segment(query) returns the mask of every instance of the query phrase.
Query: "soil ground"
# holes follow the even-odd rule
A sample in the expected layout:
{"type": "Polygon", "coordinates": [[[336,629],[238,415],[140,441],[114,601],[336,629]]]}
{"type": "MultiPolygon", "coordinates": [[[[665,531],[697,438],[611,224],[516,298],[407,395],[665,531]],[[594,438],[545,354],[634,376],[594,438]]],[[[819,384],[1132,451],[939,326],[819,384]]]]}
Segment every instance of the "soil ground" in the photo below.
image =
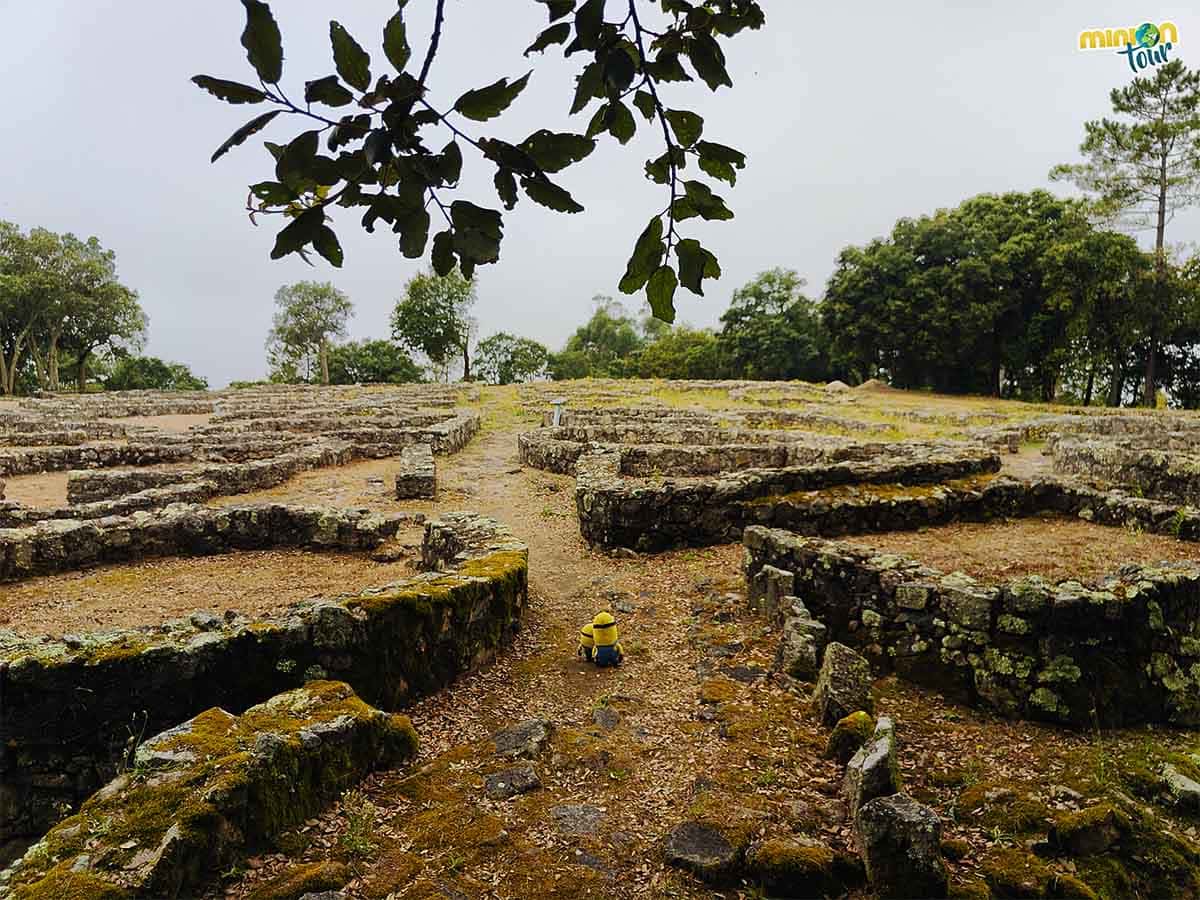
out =
{"type": "Polygon", "coordinates": [[[1067,580],[1090,581],[1114,574],[1123,564],[1151,565],[1163,561],[1200,560],[1200,546],[1164,536],[1092,524],[1078,519],[1037,517],[996,523],[957,523],[915,531],[857,536],[845,539],[852,545],[908,556],[943,572],[959,571],[983,580],[995,582],[1036,574],[1052,582],[1067,580]]]}
{"type": "MultiPolygon", "coordinates": [[[[192,558],[155,559],[51,576],[3,587],[0,597],[0,626],[23,634],[64,634],[78,631],[114,629],[156,624],[173,619],[184,618],[197,609],[221,613],[231,610],[247,615],[272,613],[305,598],[345,594],[407,578],[413,571],[405,560],[391,564],[374,562],[366,555],[285,550],[257,551],[192,558]]],[[[407,535],[409,541],[419,546],[420,534],[407,535]]]]}

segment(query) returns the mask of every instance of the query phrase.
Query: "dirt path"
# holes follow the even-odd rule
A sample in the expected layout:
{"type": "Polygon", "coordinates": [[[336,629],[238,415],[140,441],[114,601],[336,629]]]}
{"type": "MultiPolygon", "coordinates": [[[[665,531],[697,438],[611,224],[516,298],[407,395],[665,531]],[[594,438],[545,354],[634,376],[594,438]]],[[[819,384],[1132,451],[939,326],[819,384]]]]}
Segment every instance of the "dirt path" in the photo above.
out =
{"type": "MultiPolygon", "coordinates": [[[[753,685],[721,678],[728,696],[764,690],[765,651],[748,648],[738,627],[702,612],[709,594],[740,587],[740,546],[619,560],[588,551],[578,534],[572,478],[519,467],[515,429],[488,430],[460,454],[438,460],[439,498],[433,503],[398,502],[387,496],[395,461],[373,461],[305,474],[276,489],[219,502],[282,499],[360,504],[382,509],[424,509],[428,514],[466,508],[497,518],[529,545],[531,605],[514,646],[492,665],[408,710],[421,738],[426,777],[377,776],[365,786],[378,824],[374,850],[359,857],[350,896],[387,896],[388,879],[395,877],[395,896],[641,896],[675,873],[662,871],[656,846],[696,799],[697,784],[716,771],[729,771],[730,745],[717,739],[720,720],[698,721],[700,690],[718,667],[751,670],[753,685]],[[489,801],[481,791],[483,775],[504,765],[491,756],[487,737],[502,728],[534,718],[553,721],[558,733],[546,760],[536,764],[542,789],[507,802],[489,801]],[[628,663],[617,670],[599,670],[575,658],[576,630],[602,608],[612,610],[619,620],[628,663]],[[562,823],[578,807],[598,822],[562,823]]],[[[303,834],[315,841],[301,857],[321,860],[337,849],[338,837],[319,837],[324,828],[344,836],[354,811],[338,809],[303,834]]],[[[278,856],[253,861],[261,867],[229,892],[240,896],[287,862],[278,856]]],[[[747,628],[761,625],[748,616],[747,628]]]]}

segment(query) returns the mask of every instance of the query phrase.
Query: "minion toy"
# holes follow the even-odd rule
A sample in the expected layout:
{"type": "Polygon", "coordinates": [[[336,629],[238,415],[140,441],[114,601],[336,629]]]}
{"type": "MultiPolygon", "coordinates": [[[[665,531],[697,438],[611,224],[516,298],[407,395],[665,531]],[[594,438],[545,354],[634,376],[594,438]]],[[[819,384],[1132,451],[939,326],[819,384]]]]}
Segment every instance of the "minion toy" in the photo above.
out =
{"type": "Polygon", "coordinates": [[[589,622],[580,629],[579,636],[579,643],[577,651],[577,655],[589,662],[593,661],[593,650],[594,646],[593,629],[593,624],[589,622]]]}
{"type": "Polygon", "coordinates": [[[592,625],[592,636],[594,644],[594,650],[593,661],[599,666],[603,667],[620,665],[623,658],[623,652],[618,639],[618,631],[616,623],[611,614],[607,612],[601,612],[595,616],[592,625]]]}

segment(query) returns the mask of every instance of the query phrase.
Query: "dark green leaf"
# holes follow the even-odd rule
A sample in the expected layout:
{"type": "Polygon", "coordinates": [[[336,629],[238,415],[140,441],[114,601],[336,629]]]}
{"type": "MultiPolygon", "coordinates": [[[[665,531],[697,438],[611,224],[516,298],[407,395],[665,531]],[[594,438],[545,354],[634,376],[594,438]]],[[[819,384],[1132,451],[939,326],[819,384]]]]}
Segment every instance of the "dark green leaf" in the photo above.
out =
{"type": "Polygon", "coordinates": [[[499,261],[500,240],[478,231],[467,230],[455,230],[453,247],[460,260],[460,264],[468,262],[479,264],[487,264],[499,261]]]}
{"type": "Polygon", "coordinates": [[[365,157],[368,164],[374,166],[387,161],[391,155],[391,135],[386,129],[379,129],[372,132],[366,139],[364,146],[365,157]]]}
{"type": "Polygon", "coordinates": [[[663,241],[664,226],[661,217],[655,216],[640,236],[628,262],[626,271],[619,284],[619,288],[624,294],[634,294],[645,285],[653,272],[661,263],[665,253],[663,241]]]}
{"type": "Polygon", "coordinates": [[[318,185],[331,186],[339,182],[342,177],[340,168],[334,159],[324,156],[314,156],[306,175],[318,185]]]}
{"type": "Polygon", "coordinates": [[[321,225],[316,231],[313,240],[313,244],[318,253],[335,267],[341,267],[343,263],[343,251],[334,231],[326,225],[321,225]]]}
{"type": "Polygon", "coordinates": [[[636,92],[633,102],[634,106],[639,110],[648,121],[653,120],[657,107],[656,103],[652,94],[644,90],[640,90],[636,92]]]}
{"type": "Polygon", "coordinates": [[[338,22],[330,21],[330,36],[335,64],[339,75],[348,84],[360,91],[368,91],[371,81],[370,56],[338,22]]]}
{"type": "Polygon", "coordinates": [[[701,141],[696,144],[696,150],[703,156],[709,157],[729,164],[740,170],[744,168],[746,163],[746,156],[736,149],[723,145],[706,141],[701,141]]]}
{"type": "Polygon", "coordinates": [[[282,110],[274,110],[258,116],[241,127],[216,149],[209,162],[214,162],[232,148],[241,144],[251,136],[264,128],[282,110]]]}
{"type": "Polygon", "coordinates": [[[699,168],[712,177],[726,182],[732,186],[736,184],[736,172],[732,165],[712,157],[700,156],[699,161],[699,168]]]}
{"type": "Polygon", "coordinates": [[[456,262],[454,250],[454,236],[452,231],[448,230],[439,233],[434,237],[431,258],[432,265],[436,274],[442,277],[446,276],[454,269],[456,262]]]}
{"type": "Polygon", "coordinates": [[[699,214],[696,209],[695,205],[689,197],[684,196],[674,200],[672,204],[672,211],[676,222],[684,221],[698,216],[699,214]]]}
{"type": "Polygon", "coordinates": [[[571,196],[569,192],[546,179],[530,178],[522,178],[521,186],[532,200],[555,211],[570,213],[582,212],[585,208],[576,202],[571,196]]]}
{"type": "Polygon", "coordinates": [[[678,285],[678,281],[675,271],[668,265],[663,265],[656,270],[650,278],[647,287],[647,295],[654,317],[668,323],[673,323],[675,319],[675,311],[673,300],[678,285]]]}
{"type": "Polygon", "coordinates": [[[537,0],[537,2],[543,3],[548,7],[549,21],[553,22],[571,13],[575,7],[575,0],[537,0]]]}
{"type": "Polygon", "coordinates": [[[193,83],[206,90],[223,101],[233,104],[251,104],[263,102],[267,99],[267,95],[262,91],[256,88],[236,82],[215,78],[205,75],[197,75],[192,78],[193,83]]]}
{"type": "Polygon", "coordinates": [[[679,262],[679,278],[684,287],[695,294],[703,296],[702,280],[706,278],[714,279],[721,277],[721,269],[715,256],[700,245],[697,239],[684,239],[677,244],[675,249],[679,262]]]}
{"type": "Polygon", "coordinates": [[[479,147],[487,158],[496,163],[499,167],[511,170],[518,173],[533,174],[538,170],[535,162],[524,150],[506,142],[496,139],[483,138],[479,142],[479,147]]]}
{"type": "Polygon", "coordinates": [[[397,218],[397,226],[401,232],[400,249],[405,257],[411,259],[418,259],[423,256],[427,245],[431,221],[430,213],[423,207],[411,208],[402,218],[397,218]]]}
{"type": "Polygon", "coordinates": [[[286,145],[276,164],[276,174],[277,180],[295,190],[300,188],[306,182],[311,182],[309,171],[315,160],[319,144],[319,132],[312,130],[299,135],[286,145]]]}
{"type": "Polygon", "coordinates": [[[309,103],[318,102],[333,107],[338,107],[346,105],[352,102],[354,98],[352,93],[341,84],[336,75],[331,75],[321,79],[306,82],[305,91],[305,100],[309,103]]]}
{"type": "Polygon", "coordinates": [[[586,49],[595,49],[598,43],[603,20],[605,0],[586,0],[576,13],[575,18],[575,30],[581,45],[586,49]]]}
{"type": "Polygon", "coordinates": [[[443,183],[449,185],[456,185],[460,179],[463,163],[462,151],[457,142],[452,140],[443,150],[437,160],[437,169],[443,183]]]}
{"type": "Polygon", "coordinates": [[[589,140],[604,132],[609,128],[611,104],[605,103],[600,106],[592,117],[586,130],[585,135],[589,140]]]}
{"type": "Polygon", "coordinates": [[[688,55],[697,72],[711,90],[715,91],[722,85],[732,87],[732,81],[727,72],[724,54],[714,38],[705,33],[696,33],[688,47],[688,55]]]}
{"type": "Polygon", "coordinates": [[[701,182],[695,181],[686,181],[684,185],[686,193],[686,198],[699,216],[706,220],[728,220],[735,217],[725,204],[723,198],[716,195],[705,185],[701,182]]]}
{"type": "Polygon", "coordinates": [[[450,209],[451,216],[455,229],[476,230],[499,239],[502,234],[502,215],[497,211],[481,207],[467,201],[457,200],[452,203],[450,209]]]}
{"type": "Polygon", "coordinates": [[[664,82],[681,82],[693,80],[680,63],[677,53],[664,51],[659,53],[655,59],[645,65],[647,73],[657,81],[664,82]]]}
{"type": "Polygon", "coordinates": [[[597,63],[593,62],[588,64],[577,78],[577,85],[573,103],[570,111],[572,115],[582,111],[595,97],[603,96],[603,68],[597,63]]]}
{"type": "Polygon", "coordinates": [[[486,121],[503,113],[526,87],[531,73],[528,73],[510,84],[507,78],[503,78],[485,88],[469,91],[460,97],[454,105],[454,109],[467,118],[477,121],[486,121]]]}
{"type": "Polygon", "coordinates": [[[250,191],[258,199],[269,206],[281,206],[286,205],[297,198],[296,194],[281,183],[269,181],[264,181],[251,186],[250,191]]]}
{"type": "Polygon", "coordinates": [[[517,184],[512,172],[506,169],[499,169],[494,178],[494,183],[498,194],[506,209],[512,210],[518,202],[517,184]]]}
{"type": "Polygon", "coordinates": [[[240,41],[247,52],[248,60],[262,81],[268,84],[276,84],[281,80],[283,55],[281,36],[280,31],[267,3],[256,0],[242,0],[247,16],[247,22],[240,41]]]}
{"type": "Polygon", "coordinates": [[[565,43],[570,35],[570,24],[565,22],[553,25],[542,32],[531,46],[526,49],[524,55],[528,56],[534,52],[540,52],[553,45],[565,43]]]}
{"type": "Polygon", "coordinates": [[[271,253],[271,259],[279,259],[293,252],[299,251],[315,239],[319,230],[323,227],[325,216],[324,210],[318,207],[304,211],[278,233],[275,245],[271,253]]]}
{"type": "Polygon", "coordinates": [[[703,118],[694,112],[683,110],[666,110],[665,115],[680,145],[686,148],[691,147],[702,135],[704,122],[703,118]]]}
{"type": "Polygon", "coordinates": [[[405,25],[402,12],[397,12],[389,20],[385,26],[384,33],[384,52],[390,62],[397,72],[403,72],[411,57],[411,49],[407,41],[405,25]]]}
{"type": "Polygon", "coordinates": [[[631,85],[636,75],[636,66],[629,54],[618,49],[608,54],[604,66],[604,76],[611,95],[619,95],[625,92],[631,85]]]}
{"type": "Polygon", "coordinates": [[[609,132],[622,144],[626,144],[635,136],[637,125],[631,110],[622,101],[614,101],[611,105],[609,115],[609,132]]]}
{"type": "Polygon", "coordinates": [[[568,133],[555,133],[545,129],[541,129],[528,137],[520,146],[534,161],[541,170],[548,173],[555,173],[587,157],[596,147],[595,141],[585,136],[568,133]]]}

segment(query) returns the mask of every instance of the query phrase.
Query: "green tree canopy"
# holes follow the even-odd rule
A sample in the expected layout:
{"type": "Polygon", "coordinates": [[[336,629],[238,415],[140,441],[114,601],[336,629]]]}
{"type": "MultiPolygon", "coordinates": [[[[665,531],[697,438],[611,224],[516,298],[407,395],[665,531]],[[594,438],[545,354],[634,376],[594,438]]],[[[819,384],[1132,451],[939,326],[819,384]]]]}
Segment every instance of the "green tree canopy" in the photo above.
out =
{"type": "Polygon", "coordinates": [[[322,385],[330,384],[329,353],[332,340],[345,334],[348,321],[353,314],[353,305],[347,296],[328,282],[303,281],[281,287],[275,295],[276,311],[266,344],[273,377],[282,380],[295,380],[297,372],[306,380],[312,380],[315,371],[322,385]]]}
{"type": "Polygon", "coordinates": [[[735,292],[729,307],[721,317],[720,346],[734,377],[767,380],[796,379],[814,381],[823,379],[828,369],[820,323],[815,303],[803,294],[804,281],[793,269],[776,268],[762,273],[735,292]]]}
{"type": "Polygon", "coordinates": [[[100,348],[125,349],[138,346],[145,336],[147,320],[136,293],[118,281],[114,253],[103,248],[95,237],[83,241],[70,234],[59,235],[40,227],[25,233],[12,223],[0,222],[0,388],[7,394],[13,393],[26,360],[32,358],[42,389],[59,390],[60,350],[73,357],[78,388],[82,391],[91,354],[100,348]]]}
{"type": "Polygon", "coordinates": [[[419,382],[423,380],[422,368],[401,348],[390,341],[377,339],[358,342],[352,341],[332,346],[329,356],[330,384],[395,384],[419,382]]]}
{"type": "Polygon", "coordinates": [[[835,364],[863,379],[883,374],[898,387],[931,387],[940,391],[1000,394],[1004,372],[1011,390],[1052,396],[1063,362],[1050,351],[1064,341],[1071,309],[1052,303],[1045,283],[1047,254],[1056,244],[1081,239],[1091,228],[1079,203],[1038,191],[974,197],[955,209],[898,222],[889,238],[841,252],[820,310],[835,364]]]}
{"type": "Polygon", "coordinates": [[[141,390],[194,391],[207,390],[209,386],[206,379],[194,375],[185,364],[168,362],[156,357],[132,356],[118,357],[111,373],[104,381],[105,390],[114,391],[141,390]]]}
{"type": "Polygon", "coordinates": [[[551,375],[556,379],[591,377],[622,377],[629,373],[629,358],[643,346],[643,339],[637,323],[620,303],[605,295],[598,295],[592,298],[596,308],[588,322],[578,328],[568,340],[562,353],[555,355],[551,362],[551,375]]]}
{"type": "Polygon", "coordinates": [[[459,188],[467,152],[494,170],[494,186],[503,209],[512,211],[521,196],[558,212],[577,213],[584,209],[554,177],[593,153],[597,138],[607,134],[624,146],[637,134],[639,117],[663,142],[645,167],[646,176],[663,187],[668,200],[637,241],[620,286],[627,294],[645,289],[655,316],[673,321],[677,285],[702,295],[702,279],[721,276],[716,257],[696,240],[679,233],[688,219],[727,220],[734,214],[698,173],[733,186],[746,158],[738,150],[710,140],[702,115],[676,104],[674,83],[699,79],[712,91],[732,86],[721,42],[766,21],[756,0],[622,0],[536,0],[547,11],[550,25],[535,37],[525,56],[562,45],[566,56],[584,60],[578,74],[561,85],[573,96],[570,113],[591,116],[582,133],[556,132],[548,121],[519,143],[509,143],[479,125],[499,118],[526,88],[532,73],[501,78],[452,100],[433,89],[434,64],[446,22],[459,8],[442,0],[399,5],[381,29],[383,63],[337,22],[330,22],[331,53],[336,73],[306,81],[302,94],[282,88],[284,53],[281,34],[267,2],[242,0],[248,17],[242,39],[257,86],[199,74],[192,81],[225,102],[265,107],[216,149],[213,161],[284,115],[306,129],[282,144],[268,142],[274,177],[251,186],[252,214],[278,214],[288,220],[277,236],[271,258],[314,250],[337,267],[344,257],[330,214],[337,208],[351,209],[369,232],[381,221],[399,235],[401,251],[409,258],[422,258],[429,247],[433,269],[444,277],[456,266],[469,279],[476,266],[498,262],[505,214],[452,195],[459,188]],[[432,12],[432,36],[423,54],[415,54],[408,40],[408,15],[419,6],[432,12]],[[434,214],[445,222],[430,242],[434,214]]]}
{"type": "MultiPolygon", "coordinates": [[[[1158,67],[1152,76],[1137,77],[1127,87],[1112,90],[1110,98],[1115,117],[1085,122],[1085,139],[1080,149],[1085,162],[1055,167],[1050,176],[1074,182],[1092,201],[1094,210],[1107,219],[1132,229],[1153,228],[1155,233],[1156,274],[1159,308],[1167,308],[1169,297],[1166,227],[1177,212],[1200,202],[1200,73],[1189,71],[1180,60],[1158,67]]],[[[1158,382],[1156,367],[1160,341],[1170,323],[1152,317],[1147,338],[1142,395],[1147,406],[1154,406],[1158,382]]]]}
{"type": "Polygon", "coordinates": [[[492,384],[503,385],[530,381],[545,375],[550,355],[548,349],[537,341],[503,332],[499,332],[481,341],[476,349],[477,367],[478,374],[492,384]]]}
{"type": "Polygon", "coordinates": [[[397,342],[416,352],[422,352],[436,367],[445,368],[454,357],[462,357],[464,380],[471,380],[471,344],[476,324],[470,313],[477,299],[475,283],[455,270],[444,276],[433,272],[417,274],[406,283],[404,296],[397,301],[391,316],[392,335],[397,342]]]}
{"type": "Polygon", "coordinates": [[[705,329],[694,329],[682,324],[659,334],[656,339],[646,344],[636,357],[637,375],[644,378],[682,379],[697,380],[722,378],[724,374],[720,343],[716,335],[705,329]]]}

